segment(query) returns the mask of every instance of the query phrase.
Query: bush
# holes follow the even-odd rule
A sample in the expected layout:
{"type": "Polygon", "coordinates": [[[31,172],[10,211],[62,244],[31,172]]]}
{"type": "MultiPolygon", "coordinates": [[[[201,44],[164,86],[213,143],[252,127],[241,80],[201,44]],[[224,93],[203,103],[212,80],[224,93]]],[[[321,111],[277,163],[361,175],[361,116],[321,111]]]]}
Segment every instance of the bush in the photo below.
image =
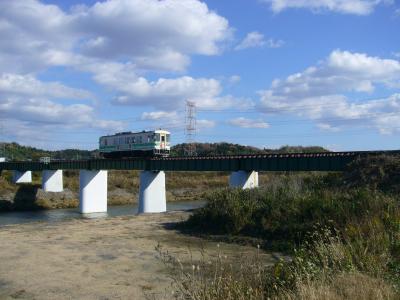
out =
{"type": "Polygon", "coordinates": [[[195,211],[181,227],[187,230],[217,234],[237,234],[262,238],[268,241],[270,245],[283,245],[287,250],[303,241],[307,233],[311,232],[315,229],[315,225],[336,228],[345,234],[350,236],[356,234],[353,228],[357,228],[356,233],[362,235],[369,234],[371,222],[376,226],[381,226],[383,230],[398,226],[400,215],[397,199],[392,196],[386,195],[379,192],[366,189],[351,189],[347,191],[335,190],[317,189],[312,186],[304,185],[301,189],[292,186],[272,187],[264,189],[248,190],[227,190],[215,192],[208,195],[206,206],[195,211]]]}
{"type": "Polygon", "coordinates": [[[400,193],[400,156],[391,156],[381,155],[379,156],[370,156],[357,159],[348,166],[343,177],[345,182],[348,187],[362,186],[366,186],[374,190],[378,190],[398,194],[400,193]]]}
{"type": "MultiPolygon", "coordinates": [[[[208,194],[206,206],[194,212],[187,221],[179,225],[185,229],[206,233],[250,236],[262,239],[267,247],[289,251],[293,257],[290,261],[281,261],[271,268],[265,267],[261,272],[266,275],[262,284],[256,287],[257,292],[262,285],[263,295],[251,296],[255,299],[398,299],[400,287],[400,197],[392,192],[398,187],[390,176],[397,176],[397,159],[381,160],[373,157],[376,161],[369,170],[360,170],[345,173],[344,178],[336,174],[329,174],[322,176],[284,177],[263,189],[247,190],[226,190],[208,194]],[[366,174],[381,174],[369,178],[366,174]],[[354,285],[344,284],[347,280],[354,285]],[[378,171],[384,165],[382,172],[378,171]]],[[[226,278],[240,278],[244,276],[240,272],[236,274],[224,274],[226,278]]],[[[242,294],[231,298],[225,295],[229,299],[246,299],[242,294]]],[[[353,163],[353,168],[357,168],[357,164],[364,164],[363,159],[353,163]]],[[[195,284],[188,284],[186,288],[191,289],[195,284]]]]}

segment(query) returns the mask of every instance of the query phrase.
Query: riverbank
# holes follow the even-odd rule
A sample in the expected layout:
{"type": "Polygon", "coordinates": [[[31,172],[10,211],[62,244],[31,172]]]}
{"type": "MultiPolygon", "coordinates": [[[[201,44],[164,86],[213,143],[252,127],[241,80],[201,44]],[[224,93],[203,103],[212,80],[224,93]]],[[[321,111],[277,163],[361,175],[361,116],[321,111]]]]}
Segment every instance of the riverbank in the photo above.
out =
{"type": "MultiPolygon", "coordinates": [[[[41,172],[33,172],[33,180],[31,184],[26,184],[16,185],[12,183],[12,173],[8,171],[4,171],[0,177],[0,211],[15,211],[64,208],[76,208],[79,204],[79,171],[63,171],[64,191],[59,193],[45,192],[41,189],[41,172]]],[[[167,202],[200,200],[206,191],[215,190],[228,186],[228,173],[224,172],[166,172],[166,190],[167,202]]],[[[108,205],[126,205],[138,203],[139,179],[139,171],[109,171],[108,176],[108,205]]]]}
{"type": "MultiPolygon", "coordinates": [[[[79,172],[68,170],[63,172],[64,191],[59,193],[45,192],[41,189],[41,172],[32,172],[33,179],[31,184],[23,184],[17,185],[12,183],[12,173],[8,171],[3,172],[0,177],[0,211],[21,211],[47,209],[76,208],[79,204],[79,172]]],[[[229,172],[166,172],[166,192],[167,202],[194,201],[203,199],[206,192],[221,190],[229,186],[229,172]]],[[[108,171],[108,205],[132,205],[138,203],[139,181],[139,171],[108,171]]],[[[259,173],[259,185],[263,185],[268,182],[277,178],[277,174],[259,173]]]]}
{"type": "MultiPolygon", "coordinates": [[[[169,228],[171,224],[187,219],[191,212],[169,212],[169,213],[94,219],[73,220],[53,223],[41,222],[0,227],[0,238],[1,242],[0,253],[1,260],[0,269],[0,299],[144,299],[146,295],[154,295],[154,299],[172,299],[170,274],[158,258],[154,247],[160,244],[172,254],[179,257],[184,265],[190,263],[190,254],[195,258],[200,256],[198,249],[203,249],[211,256],[216,256],[220,251],[234,262],[237,256],[246,256],[258,250],[253,247],[213,242],[183,234],[169,228]],[[188,253],[188,247],[194,251],[188,253]]],[[[263,258],[268,264],[276,261],[273,255],[263,254],[263,258]]]]}

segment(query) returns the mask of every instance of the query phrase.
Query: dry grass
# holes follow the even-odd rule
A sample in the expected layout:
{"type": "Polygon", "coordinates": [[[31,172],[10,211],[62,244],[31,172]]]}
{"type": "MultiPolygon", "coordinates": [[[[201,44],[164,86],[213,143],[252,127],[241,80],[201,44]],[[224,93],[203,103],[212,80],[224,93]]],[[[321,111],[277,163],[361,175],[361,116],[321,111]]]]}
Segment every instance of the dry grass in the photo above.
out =
{"type": "Polygon", "coordinates": [[[191,258],[189,262],[182,262],[157,245],[156,249],[160,258],[168,269],[171,275],[173,282],[173,291],[175,299],[185,300],[190,299],[201,300],[199,299],[210,300],[218,299],[231,300],[235,299],[248,300],[265,299],[264,282],[265,261],[258,250],[252,258],[242,256],[238,258],[229,257],[218,251],[216,256],[212,256],[208,254],[202,249],[200,251],[200,260],[194,260],[193,253],[189,253],[191,258]]]}
{"type": "MultiPolygon", "coordinates": [[[[387,273],[381,272],[374,272],[373,269],[382,269],[384,266],[372,266],[368,268],[371,272],[359,269],[358,265],[365,258],[357,256],[352,244],[342,240],[326,228],[312,235],[313,240],[295,252],[291,260],[286,261],[282,260],[272,266],[265,263],[262,253],[259,249],[254,256],[243,256],[235,260],[227,257],[222,253],[218,253],[218,257],[211,257],[202,251],[200,260],[192,259],[188,262],[182,262],[159,247],[157,249],[159,256],[168,269],[174,282],[175,294],[175,299],[208,300],[243,300],[247,299],[304,300],[343,300],[341,299],[370,300],[399,299],[399,293],[386,277],[387,273]]],[[[364,256],[372,255],[368,253],[364,256]]]]}
{"type": "Polygon", "coordinates": [[[385,281],[379,278],[375,278],[358,272],[352,273],[344,273],[336,275],[331,280],[327,281],[320,280],[316,281],[309,281],[299,282],[296,286],[296,293],[286,293],[287,299],[312,300],[318,300],[322,299],[327,300],[344,300],[348,299],[357,300],[379,300],[398,299],[398,294],[396,294],[392,286],[388,285],[385,281]]]}

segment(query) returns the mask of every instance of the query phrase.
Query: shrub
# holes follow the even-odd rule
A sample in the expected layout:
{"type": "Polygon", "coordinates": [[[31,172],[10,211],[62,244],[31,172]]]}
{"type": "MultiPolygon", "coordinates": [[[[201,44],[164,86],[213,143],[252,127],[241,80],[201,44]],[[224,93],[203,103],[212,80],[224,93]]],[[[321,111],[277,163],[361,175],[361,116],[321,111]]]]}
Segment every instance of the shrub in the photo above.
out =
{"type": "MultiPolygon", "coordinates": [[[[204,233],[227,234],[249,236],[255,236],[264,240],[266,246],[289,251],[293,258],[289,261],[280,261],[270,269],[266,267],[262,271],[265,276],[262,286],[264,293],[256,299],[345,299],[349,298],[362,299],[398,299],[400,287],[400,217],[399,196],[390,192],[394,186],[386,176],[381,176],[376,185],[363,184],[359,182],[348,187],[343,187],[339,184],[344,180],[336,174],[328,174],[323,176],[297,177],[296,181],[284,177],[263,189],[247,190],[227,190],[209,194],[206,206],[194,212],[192,216],[180,225],[183,228],[204,233]],[[347,285],[340,287],[347,279],[356,286],[347,285]]],[[[224,277],[235,276],[243,276],[239,274],[229,274],[224,277]]],[[[236,296],[228,299],[245,299],[236,296]]]]}
{"type": "Polygon", "coordinates": [[[371,189],[400,194],[400,156],[391,156],[381,155],[379,156],[370,156],[359,158],[350,164],[349,165],[344,173],[343,179],[348,187],[362,186],[367,186],[371,189]]]}
{"type": "Polygon", "coordinates": [[[207,201],[206,206],[195,211],[188,220],[179,226],[184,229],[215,234],[238,234],[262,238],[276,245],[284,244],[286,249],[290,249],[294,245],[299,245],[308,232],[312,232],[316,224],[334,227],[350,236],[355,234],[368,235],[372,229],[381,226],[383,230],[394,228],[399,225],[400,213],[397,199],[379,192],[366,189],[351,189],[347,191],[320,189],[305,185],[301,188],[289,186],[275,186],[264,189],[248,190],[225,190],[212,193],[206,197],[207,201]],[[356,233],[352,228],[357,228],[356,233]]]}

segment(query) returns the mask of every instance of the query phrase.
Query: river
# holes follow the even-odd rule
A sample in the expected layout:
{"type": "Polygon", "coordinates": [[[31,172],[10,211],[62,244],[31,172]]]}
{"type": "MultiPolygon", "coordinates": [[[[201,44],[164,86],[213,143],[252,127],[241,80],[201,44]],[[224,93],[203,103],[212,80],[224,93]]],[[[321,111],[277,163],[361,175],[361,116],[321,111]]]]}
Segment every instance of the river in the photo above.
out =
{"type": "MultiPolygon", "coordinates": [[[[135,215],[138,211],[138,204],[132,205],[110,206],[109,205],[107,213],[99,213],[84,215],[80,214],[77,208],[65,209],[40,210],[34,211],[4,212],[0,213],[0,227],[5,225],[18,224],[41,221],[42,222],[55,222],[69,219],[90,218],[100,218],[129,215],[135,215]]],[[[167,203],[167,211],[188,210],[198,208],[204,205],[205,201],[184,201],[180,202],[175,202],[167,203]]]]}

